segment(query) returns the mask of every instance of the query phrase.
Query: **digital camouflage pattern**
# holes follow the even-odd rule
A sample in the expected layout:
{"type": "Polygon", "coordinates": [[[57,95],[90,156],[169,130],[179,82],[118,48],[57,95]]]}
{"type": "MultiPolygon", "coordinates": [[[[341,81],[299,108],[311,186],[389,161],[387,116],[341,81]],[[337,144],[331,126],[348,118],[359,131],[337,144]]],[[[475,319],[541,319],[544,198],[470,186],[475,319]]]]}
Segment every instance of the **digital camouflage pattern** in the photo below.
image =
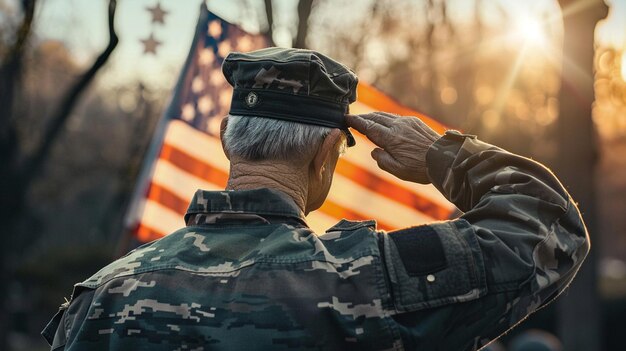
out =
{"type": "Polygon", "coordinates": [[[376,230],[374,221],[357,222],[343,221],[319,236],[306,227],[302,214],[289,197],[268,189],[245,191],[197,192],[186,215],[187,227],[137,249],[75,286],[70,302],[64,305],[42,333],[55,350],[105,350],[114,349],[193,350],[303,349],[320,350],[477,350],[556,296],[569,284],[588,251],[590,242],[576,205],[550,171],[534,161],[507,152],[469,136],[449,132],[432,146],[427,155],[430,178],[437,187],[465,213],[461,218],[387,233],[376,230]]]}
{"type": "Polygon", "coordinates": [[[342,129],[348,138],[348,146],[355,146],[355,141],[345,122],[345,114],[349,112],[349,104],[356,100],[356,89],[358,81],[356,74],[344,65],[321,53],[315,51],[300,49],[272,47],[245,53],[233,52],[225,58],[222,68],[225,78],[234,89],[229,113],[232,115],[270,118],[342,129]]]}

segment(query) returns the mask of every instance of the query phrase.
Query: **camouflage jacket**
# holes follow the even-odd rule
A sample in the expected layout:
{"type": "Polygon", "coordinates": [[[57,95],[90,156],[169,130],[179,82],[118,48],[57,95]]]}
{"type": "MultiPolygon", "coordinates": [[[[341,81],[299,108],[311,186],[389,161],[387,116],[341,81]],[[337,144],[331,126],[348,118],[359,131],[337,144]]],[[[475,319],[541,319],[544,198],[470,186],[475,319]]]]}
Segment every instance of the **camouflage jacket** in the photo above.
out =
{"type": "Polygon", "coordinates": [[[316,235],[306,225],[303,215],[288,196],[268,189],[246,191],[197,192],[186,214],[187,226],[163,238],[140,247],[75,286],[70,302],[64,304],[42,333],[55,350],[106,350],[115,349],[186,350],[312,349],[321,350],[403,350],[475,350],[494,339],[559,294],[569,284],[588,251],[590,242],[576,205],[551,172],[534,161],[507,152],[469,136],[449,132],[429,149],[427,156],[430,177],[439,190],[465,212],[460,218],[388,232],[377,231],[375,221],[354,222],[343,220],[322,235],[316,235]]]}

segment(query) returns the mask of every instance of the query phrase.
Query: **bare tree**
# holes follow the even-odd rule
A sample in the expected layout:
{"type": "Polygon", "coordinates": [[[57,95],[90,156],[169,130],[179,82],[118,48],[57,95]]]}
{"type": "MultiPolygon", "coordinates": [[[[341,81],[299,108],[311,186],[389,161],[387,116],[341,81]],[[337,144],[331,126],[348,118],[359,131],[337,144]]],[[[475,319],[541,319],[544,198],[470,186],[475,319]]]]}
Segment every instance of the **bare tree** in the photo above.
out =
{"type": "Polygon", "coordinates": [[[31,32],[36,0],[22,0],[23,19],[17,30],[15,42],[8,49],[0,68],[0,164],[3,164],[0,168],[0,225],[4,238],[7,242],[0,249],[0,281],[4,282],[0,288],[0,349],[6,349],[9,326],[9,319],[6,305],[8,274],[5,250],[10,250],[13,243],[13,234],[9,231],[17,213],[11,209],[11,184],[15,177],[12,171],[17,160],[16,155],[18,149],[16,131],[13,121],[13,103],[15,99],[15,92],[19,86],[22,70],[22,61],[31,32]]]}
{"type": "Polygon", "coordinates": [[[108,7],[108,21],[109,41],[106,47],[89,68],[68,91],[65,95],[56,111],[53,115],[50,122],[50,126],[43,135],[42,142],[35,152],[33,156],[24,167],[22,182],[26,183],[24,187],[28,187],[29,184],[40,170],[50,152],[51,148],[79,99],[93,80],[98,72],[105,64],[116,47],[119,41],[118,37],[115,31],[114,23],[117,4],[117,0],[110,0],[108,7]]]}
{"type": "MultiPolygon", "coordinates": [[[[31,30],[36,0],[23,0],[22,5],[24,14],[22,22],[16,34],[16,39],[0,69],[0,102],[2,106],[0,110],[0,161],[3,165],[0,172],[0,224],[7,240],[7,245],[2,245],[0,259],[0,274],[10,275],[8,255],[15,247],[15,224],[24,206],[26,194],[33,180],[39,175],[51,149],[77,103],[100,69],[106,63],[118,42],[114,24],[117,0],[109,0],[108,11],[109,43],[92,65],[65,94],[50,121],[49,126],[44,132],[40,143],[32,155],[23,155],[19,147],[14,122],[16,118],[13,114],[13,105],[21,71],[22,59],[31,30]]],[[[6,294],[7,284],[3,284],[0,290],[0,349],[6,349],[6,333],[9,329],[7,317],[6,294]]],[[[8,283],[9,277],[1,276],[1,280],[8,283]]]]}

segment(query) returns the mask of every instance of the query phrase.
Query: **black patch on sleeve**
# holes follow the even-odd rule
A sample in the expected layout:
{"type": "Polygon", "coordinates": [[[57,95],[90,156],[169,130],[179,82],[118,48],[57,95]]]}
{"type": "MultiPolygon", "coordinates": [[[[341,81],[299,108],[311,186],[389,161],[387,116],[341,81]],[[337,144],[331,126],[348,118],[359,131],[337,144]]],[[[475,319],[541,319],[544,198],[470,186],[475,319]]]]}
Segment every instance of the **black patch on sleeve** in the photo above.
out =
{"type": "Polygon", "coordinates": [[[420,276],[436,272],[447,267],[447,263],[444,252],[442,243],[437,233],[432,227],[426,225],[395,231],[388,234],[394,242],[398,250],[400,257],[409,276],[420,276]]]}

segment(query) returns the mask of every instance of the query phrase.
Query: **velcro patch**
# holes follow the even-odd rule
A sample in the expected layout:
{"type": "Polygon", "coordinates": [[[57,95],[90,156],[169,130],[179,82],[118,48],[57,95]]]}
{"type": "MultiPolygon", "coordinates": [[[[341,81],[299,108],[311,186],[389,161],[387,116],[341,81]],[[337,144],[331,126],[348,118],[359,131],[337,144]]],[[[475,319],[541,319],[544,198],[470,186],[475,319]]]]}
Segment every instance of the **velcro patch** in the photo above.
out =
{"type": "Polygon", "coordinates": [[[421,276],[439,271],[447,267],[447,263],[442,243],[436,231],[428,225],[413,227],[400,230],[389,233],[389,235],[394,242],[398,250],[400,257],[409,276],[421,276]]]}

